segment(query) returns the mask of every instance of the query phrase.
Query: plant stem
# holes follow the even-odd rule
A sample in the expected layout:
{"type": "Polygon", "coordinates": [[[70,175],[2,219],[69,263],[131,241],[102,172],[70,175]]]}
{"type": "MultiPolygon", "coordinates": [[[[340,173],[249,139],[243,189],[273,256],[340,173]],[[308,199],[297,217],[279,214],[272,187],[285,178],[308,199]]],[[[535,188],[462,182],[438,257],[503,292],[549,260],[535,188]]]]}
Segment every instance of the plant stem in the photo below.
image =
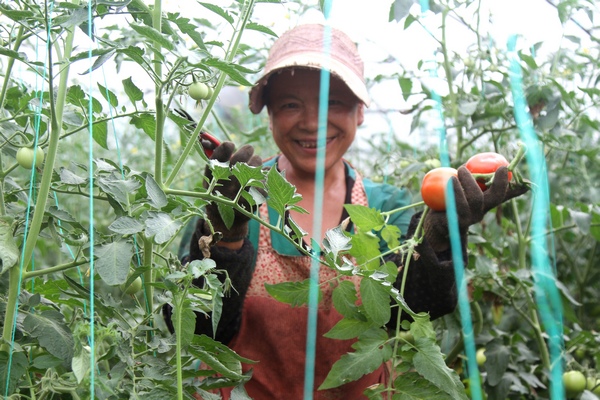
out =
{"type": "MultiPolygon", "coordinates": [[[[151,238],[144,238],[143,266],[148,267],[144,274],[144,290],[146,305],[146,313],[149,319],[149,323],[152,327],[152,319],[151,312],[153,308],[153,288],[152,283],[154,282],[153,277],[153,271],[152,267],[153,263],[153,243],[151,238]]],[[[148,331],[148,335],[150,335],[152,331],[148,331]]]]}
{"type": "Polygon", "coordinates": [[[20,281],[20,271],[17,267],[9,268],[9,284],[8,295],[6,303],[6,308],[4,318],[4,322],[2,336],[3,342],[0,348],[3,352],[8,352],[12,338],[12,329],[16,311],[17,300],[20,287],[19,285],[20,281]]]}
{"type": "MultiPolygon", "coordinates": [[[[49,70],[49,88],[50,94],[49,98],[51,110],[51,126],[49,140],[49,144],[34,213],[25,245],[22,262],[26,269],[30,261],[39,236],[40,231],[52,179],[54,165],[58,149],[60,135],[62,127],[62,119],[66,96],[68,78],[70,66],[68,64],[61,70],[57,95],[55,104],[54,99],[52,61],[52,51],[51,46],[48,46],[49,70]]],[[[60,62],[66,61],[70,58],[73,46],[74,34],[74,28],[66,29],[67,33],[65,40],[64,54],[60,62]]],[[[47,38],[50,42],[51,37],[47,38]]]]}
{"type": "Polygon", "coordinates": [[[49,274],[66,270],[79,266],[84,265],[90,261],[86,259],[84,260],[74,261],[64,264],[57,265],[53,267],[37,270],[31,271],[27,271],[23,273],[23,281],[39,276],[47,275],[49,274]]]}
{"type": "MultiPolygon", "coordinates": [[[[0,94],[0,110],[4,110],[4,102],[6,98],[6,94],[10,83],[10,78],[14,64],[15,58],[9,57],[4,75],[4,80],[0,94]]],[[[24,29],[23,24],[18,28],[17,34],[13,48],[14,51],[17,52],[24,39],[23,33],[24,29]]]]}
{"type": "MultiPolygon", "coordinates": [[[[214,94],[209,100],[207,105],[197,124],[196,128],[190,137],[190,139],[183,150],[172,171],[164,183],[166,187],[170,186],[182,167],[184,162],[188,156],[197,141],[201,130],[213,107],[219,92],[223,86],[227,77],[227,73],[221,72],[214,90],[214,94]]],[[[234,31],[232,39],[226,55],[226,62],[231,62],[237,53],[242,34],[251,15],[254,7],[255,0],[249,0],[244,5],[242,16],[238,22],[238,26],[234,31]]]]}
{"type": "MultiPolygon", "coordinates": [[[[155,172],[154,177],[158,185],[162,188],[162,167],[163,161],[162,157],[163,153],[163,142],[164,124],[165,120],[164,115],[164,106],[162,98],[162,63],[160,53],[162,48],[159,42],[154,42],[155,51],[154,58],[154,71],[157,78],[155,86],[156,129],[155,132],[155,172]]],[[[160,33],[162,29],[162,0],[155,0],[152,15],[153,27],[160,33]]]]}

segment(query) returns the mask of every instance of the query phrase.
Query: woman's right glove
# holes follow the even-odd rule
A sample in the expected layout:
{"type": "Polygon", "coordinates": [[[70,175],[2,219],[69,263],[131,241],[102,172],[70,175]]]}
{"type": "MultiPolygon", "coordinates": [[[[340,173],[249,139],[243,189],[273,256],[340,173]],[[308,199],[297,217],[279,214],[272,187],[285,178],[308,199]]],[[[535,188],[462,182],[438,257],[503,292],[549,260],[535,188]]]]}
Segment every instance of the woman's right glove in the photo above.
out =
{"type": "MultiPolygon", "coordinates": [[[[215,231],[221,232],[223,236],[221,240],[229,242],[233,242],[241,240],[245,238],[248,232],[248,224],[249,218],[236,210],[234,210],[234,219],[231,226],[227,227],[221,216],[218,205],[214,203],[210,203],[205,208],[206,214],[215,231]]],[[[219,145],[214,151],[210,158],[223,163],[229,162],[230,170],[238,162],[246,163],[251,166],[257,167],[262,165],[262,160],[258,155],[254,155],[254,148],[250,145],[245,145],[236,151],[234,143],[226,141],[219,145]]],[[[242,187],[234,176],[230,176],[228,180],[219,180],[213,191],[218,192],[233,201],[242,187]]],[[[212,170],[207,166],[205,170],[205,178],[204,187],[208,188],[213,178],[212,170]]],[[[242,197],[240,196],[239,205],[250,211],[250,204],[242,197]]]]}

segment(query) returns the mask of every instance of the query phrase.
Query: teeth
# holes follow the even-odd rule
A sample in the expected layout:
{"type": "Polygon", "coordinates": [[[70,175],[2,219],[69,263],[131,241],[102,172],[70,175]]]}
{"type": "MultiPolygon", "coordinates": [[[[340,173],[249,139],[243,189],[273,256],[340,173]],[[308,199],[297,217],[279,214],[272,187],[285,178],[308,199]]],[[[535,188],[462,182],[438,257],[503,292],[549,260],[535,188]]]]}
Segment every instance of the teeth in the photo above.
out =
{"type": "MultiPolygon", "coordinates": [[[[317,141],[297,141],[300,145],[301,147],[306,148],[317,148],[317,141]]],[[[327,143],[331,142],[334,138],[327,138],[326,140],[326,144],[327,143]]]]}

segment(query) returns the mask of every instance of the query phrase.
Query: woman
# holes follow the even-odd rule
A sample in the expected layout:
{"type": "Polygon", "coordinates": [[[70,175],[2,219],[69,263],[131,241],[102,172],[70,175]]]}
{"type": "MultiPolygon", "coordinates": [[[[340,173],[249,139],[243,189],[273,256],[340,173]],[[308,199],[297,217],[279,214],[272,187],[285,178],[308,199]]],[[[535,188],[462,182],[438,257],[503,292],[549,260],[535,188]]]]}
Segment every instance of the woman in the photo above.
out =
{"type": "MultiPolygon", "coordinates": [[[[305,245],[312,239],[321,242],[327,230],[339,226],[347,216],[344,204],[358,204],[386,211],[410,204],[410,197],[405,190],[363,179],[343,157],[355,138],[357,128],[364,122],[364,108],[370,103],[363,75],[363,63],[353,41],[338,29],[327,31],[321,24],[299,25],[282,35],[272,46],[263,74],[250,92],[250,110],[257,115],[266,105],[273,137],[281,153],[263,163],[248,145],[236,151],[233,143],[224,143],[214,151],[212,158],[233,165],[238,162],[278,169],[303,197],[298,204],[309,213],[290,211],[288,217],[306,232],[305,245]],[[330,78],[323,183],[323,206],[319,228],[312,224],[316,191],[318,122],[321,76],[321,67],[330,69],[330,78]],[[324,52],[324,39],[330,34],[329,52],[324,52]]],[[[227,228],[214,204],[206,207],[207,220],[198,221],[183,262],[203,258],[202,250],[207,251],[220,269],[226,269],[235,289],[230,296],[223,299],[223,312],[215,337],[243,356],[259,362],[245,368],[252,369],[252,379],[245,384],[246,391],[253,399],[299,399],[303,397],[303,383],[307,319],[307,307],[292,307],[275,300],[266,292],[264,284],[306,280],[310,275],[311,260],[281,236],[237,212],[233,225],[227,228]],[[219,230],[223,238],[208,249],[200,249],[199,239],[219,230]]],[[[416,249],[420,256],[411,262],[405,292],[405,300],[414,312],[429,312],[432,319],[454,311],[457,298],[445,213],[430,212],[425,219],[425,239],[416,249]]],[[[525,191],[521,188],[509,188],[506,168],[497,172],[492,186],[483,194],[470,173],[461,167],[458,179],[453,180],[464,252],[467,227],[482,220],[484,212],[525,191]]],[[[334,362],[351,350],[352,340],[334,340],[323,337],[342,317],[332,306],[332,285],[322,285],[323,299],[318,306],[315,378],[315,388],[322,383],[334,362]]],[[[372,373],[338,388],[314,392],[314,399],[362,399],[365,388],[385,380],[384,371],[381,367],[372,373]]],[[[405,238],[411,236],[420,217],[409,211],[394,213],[388,222],[397,226],[405,238]]],[[[212,335],[211,320],[199,315],[195,333],[212,335]]],[[[231,197],[240,189],[235,180],[220,182],[219,191],[231,197]]],[[[320,283],[335,277],[335,272],[326,268],[320,268],[320,283]]],[[[278,218],[264,203],[259,210],[262,218],[278,218]]],[[[401,268],[404,262],[398,254],[388,257],[401,268]]],[[[208,181],[212,179],[211,170],[206,170],[208,181]]],[[[228,399],[229,389],[222,392],[228,399]]]]}

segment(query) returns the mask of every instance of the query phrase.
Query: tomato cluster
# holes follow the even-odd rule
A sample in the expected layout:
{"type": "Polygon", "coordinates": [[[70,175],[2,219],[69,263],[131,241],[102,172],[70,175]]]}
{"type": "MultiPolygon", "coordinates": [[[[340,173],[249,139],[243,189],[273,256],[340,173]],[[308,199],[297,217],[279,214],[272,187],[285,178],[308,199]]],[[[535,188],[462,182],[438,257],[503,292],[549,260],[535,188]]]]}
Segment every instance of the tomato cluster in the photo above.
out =
{"type": "Polygon", "coordinates": [[[213,89],[209,86],[202,82],[193,82],[188,89],[188,94],[192,99],[197,101],[204,100],[211,98],[213,94],[213,89]]]}
{"type": "MultiPolygon", "coordinates": [[[[423,200],[428,207],[435,211],[446,211],[446,200],[445,195],[448,182],[453,176],[457,176],[457,170],[450,167],[439,167],[431,170],[424,176],[421,186],[421,195],[423,200]]],[[[484,152],[475,155],[468,160],[465,166],[472,174],[477,175],[476,180],[482,191],[488,190],[487,178],[478,175],[491,175],[495,173],[497,169],[503,166],[509,166],[509,163],[504,156],[493,152],[484,152]]],[[[512,180],[512,174],[509,170],[508,178],[512,180]]]]}

